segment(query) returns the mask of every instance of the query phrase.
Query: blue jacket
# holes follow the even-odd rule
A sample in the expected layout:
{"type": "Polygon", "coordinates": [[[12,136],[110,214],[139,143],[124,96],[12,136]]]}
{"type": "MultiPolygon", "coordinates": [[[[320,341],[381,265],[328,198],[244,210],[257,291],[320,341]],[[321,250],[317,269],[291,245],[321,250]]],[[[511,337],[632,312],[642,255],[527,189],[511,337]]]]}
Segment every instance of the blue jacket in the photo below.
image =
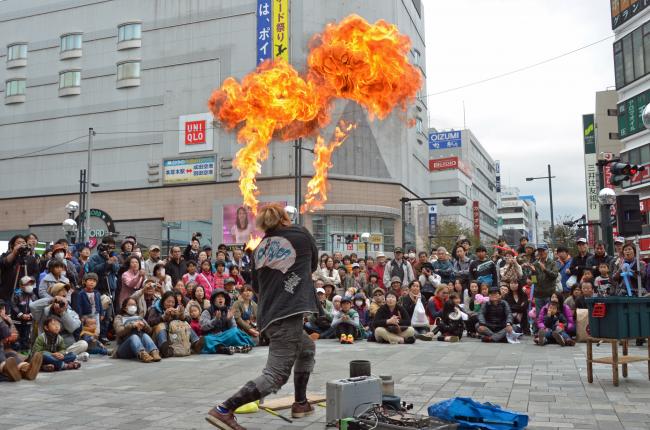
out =
{"type": "Polygon", "coordinates": [[[113,264],[109,264],[103,256],[95,252],[90,257],[88,261],[88,268],[87,272],[93,272],[97,274],[99,279],[97,290],[103,293],[114,293],[117,287],[117,276],[119,269],[119,265],[117,262],[113,264]]]}
{"type": "MultiPolygon", "coordinates": [[[[89,300],[87,292],[82,289],[75,292],[73,298],[73,307],[75,311],[80,317],[92,314],[92,306],[89,300]]],[[[95,309],[100,316],[104,316],[104,312],[101,301],[101,296],[99,292],[95,290],[94,292],[95,309]]]]}
{"type": "Polygon", "coordinates": [[[432,263],[433,268],[433,272],[437,274],[441,277],[441,282],[445,284],[452,282],[454,282],[455,278],[455,273],[453,263],[449,260],[441,261],[439,260],[432,263]]]}
{"type": "Polygon", "coordinates": [[[559,273],[561,277],[561,282],[563,289],[564,292],[569,292],[572,290],[571,289],[567,287],[566,282],[567,284],[567,281],[571,275],[566,273],[567,269],[569,269],[572,263],[572,259],[570,256],[564,265],[558,260],[556,263],[559,273]]]}

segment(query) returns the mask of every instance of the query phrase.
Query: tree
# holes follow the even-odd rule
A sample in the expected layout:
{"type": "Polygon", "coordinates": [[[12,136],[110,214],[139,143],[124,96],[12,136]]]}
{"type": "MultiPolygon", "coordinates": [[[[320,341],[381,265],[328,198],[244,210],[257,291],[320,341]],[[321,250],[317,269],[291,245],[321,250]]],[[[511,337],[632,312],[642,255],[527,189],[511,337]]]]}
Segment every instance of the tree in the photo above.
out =
{"type": "Polygon", "coordinates": [[[436,234],[430,237],[430,241],[429,241],[431,249],[435,249],[441,246],[445,247],[451,254],[457,242],[462,238],[468,238],[474,247],[480,243],[479,239],[475,236],[471,228],[464,227],[459,223],[451,219],[440,219],[437,224],[436,234]]]}
{"type": "Polygon", "coordinates": [[[577,249],[576,241],[577,233],[577,227],[574,225],[567,225],[572,223],[573,218],[570,216],[560,216],[555,225],[554,234],[555,242],[552,246],[556,247],[560,245],[567,247],[569,250],[571,255],[577,255],[577,249]]]}

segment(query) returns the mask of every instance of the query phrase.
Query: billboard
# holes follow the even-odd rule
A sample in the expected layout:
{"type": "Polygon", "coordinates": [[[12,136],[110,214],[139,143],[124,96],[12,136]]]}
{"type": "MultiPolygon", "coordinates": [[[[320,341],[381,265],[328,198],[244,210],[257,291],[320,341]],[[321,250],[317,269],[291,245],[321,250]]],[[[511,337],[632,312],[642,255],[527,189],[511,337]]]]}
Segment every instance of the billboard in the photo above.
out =
{"type": "Polygon", "coordinates": [[[163,184],[168,185],[203,182],[214,182],[216,179],[216,155],[202,157],[167,159],[163,161],[163,184]]]}
{"type": "Polygon", "coordinates": [[[282,58],[289,63],[289,0],[273,0],[272,10],[273,16],[273,55],[274,59],[282,58]]]}
{"type": "Polygon", "coordinates": [[[429,149],[432,150],[445,149],[456,148],[460,148],[462,144],[462,131],[450,131],[448,132],[433,132],[429,134],[429,149]]]}
{"type": "Polygon", "coordinates": [[[611,10],[612,29],[615,29],[629,20],[644,10],[650,4],[650,0],[610,0],[611,10]]]}
{"type": "Polygon", "coordinates": [[[434,159],[429,159],[429,167],[430,171],[440,171],[444,170],[457,169],[459,166],[459,161],[458,157],[449,157],[434,159]]]}
{"type": "Polygon", "coordinates": [[[271,0],[258,0],[256,13],[257,17],[257,31],[256,35],[257,45],[257,63],[258,65],[264,61],[272,58],[273,50],[273,37],[271,20],[272,16],[271,12],[272,8],[271,4],[271,0]]]}
{"type": "Polygon", "coordinates": [[[500,161],[496,159],[495,164],[495,169],[496,177],[495,181],[496,185],[496,192],[499,193],[501,192],[501,178],[500,165],[500,161]]]}
{"type": "Polygon", "coordinates": [[[473,232],[476,237],[480,239],[480,232],[481,234],[480,225],[480,212],[479,201],[473,201],[473,207],[472,205],[473,213],[473,232]]]}
{"type": "Polygon", "coordinates": [[[646,130],[642,120],[642,114],[645,107],[650,101],[650,90],[647,90],[630,98],[618,104],[618,118],[619,138],[622,139],[646,130]]]}
{"type": "Polygon", "coordinates": [[[179,142],[178,153],[213,151],[213,117],[211,113],[199,113],[201,114],[184,115],[179,117],[179,142]]]}
{"type": "Polygon", "coordinates": [[[434,237],[437,233],[437,205],[435,204],[431,204],[428,209],[429,217],[429,235],[434,237]]]}
{"type": "Polygon", "coordinates": [[[587,219],[591,222],[598,222],[600,219],[600,206],[598,201],[599,183],[599,176],[597,164],[595,133],[595,123],[594,114],[586,114],[582,116],[583,139],[583,143],[585,167],[585,178],[587,202],[587,219]]]}
{"type": "MultiPolygon", "coordinates": [[[[223,243],[227,245],[244,244],[249,240],[251,235],[259,236],[263,236],[263,232],[256,229],[255,224],[255,217],[251,211],[243,205],[233,204],[223,206],[223,243]]],[[[259,209],[263,208],[268,205],[273,203],[278,204],[285,208],[287,201],[279,201],[277,202],[260,202],[259,209]]]]}

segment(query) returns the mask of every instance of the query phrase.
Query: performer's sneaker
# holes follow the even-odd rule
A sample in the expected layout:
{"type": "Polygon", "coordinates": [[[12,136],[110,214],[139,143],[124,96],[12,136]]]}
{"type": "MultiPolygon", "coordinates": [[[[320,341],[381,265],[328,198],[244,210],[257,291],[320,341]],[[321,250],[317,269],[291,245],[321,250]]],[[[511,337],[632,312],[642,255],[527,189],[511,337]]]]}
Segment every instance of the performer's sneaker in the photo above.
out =
{"type": "Polygon", "coordinates": [[[307,401],[303,403],[294,402],[292,406],[291,411],[292,418],[302,418],[313,414],[314,410],[313,406],[307,401]]]}
{"type": "Polygon", "coordinates": [[[205,418],[209,423],[222,430],[246,430],[245,428],[238,424],[233,412],[229,410],[226,414],[221,412],[218,407],[213,407],[208,413],[205,418]]]}

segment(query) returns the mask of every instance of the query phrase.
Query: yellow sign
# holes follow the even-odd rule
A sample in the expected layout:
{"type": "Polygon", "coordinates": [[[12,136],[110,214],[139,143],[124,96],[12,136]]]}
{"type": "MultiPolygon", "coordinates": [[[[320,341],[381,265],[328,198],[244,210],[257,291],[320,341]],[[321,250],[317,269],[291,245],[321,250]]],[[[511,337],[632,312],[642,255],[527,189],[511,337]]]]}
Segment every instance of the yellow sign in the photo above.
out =
{"type": "Polygon", "coordinates": [[[289,0],[273,0],[272,13],[273,11],[273,57],[277,59],[281,58],[289,62],[289,0]]]}
{"type": "Polygon", "coordinates": [[[383,241],[383,236],[378,234],[372,234],[370,237],[370,243],[377,244],[381,244],[383,241]]]}

